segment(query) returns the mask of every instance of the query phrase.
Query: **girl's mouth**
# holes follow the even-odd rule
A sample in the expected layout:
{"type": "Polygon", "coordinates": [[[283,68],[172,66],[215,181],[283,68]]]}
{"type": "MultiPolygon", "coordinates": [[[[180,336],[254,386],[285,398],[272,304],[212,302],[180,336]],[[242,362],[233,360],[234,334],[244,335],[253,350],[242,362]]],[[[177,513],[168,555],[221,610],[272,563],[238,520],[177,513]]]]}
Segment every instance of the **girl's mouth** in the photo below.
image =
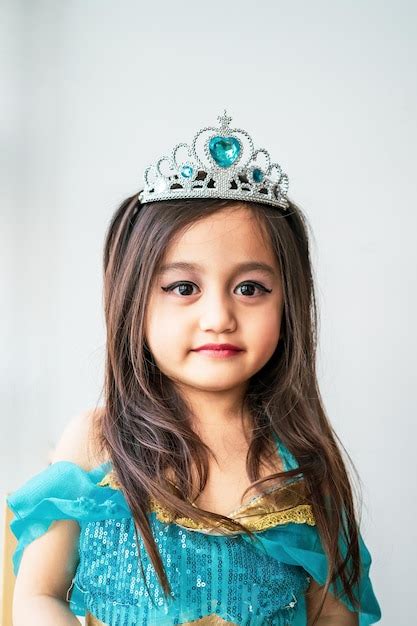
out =
{"type": "Polygon", "coordinates": [[[194,351],[196,352],[210,357],[219,358],[226,358],[238,355],[243,351],[239,349],[228,349],[230,348],[223,349],[201,348],[194,351]]]}

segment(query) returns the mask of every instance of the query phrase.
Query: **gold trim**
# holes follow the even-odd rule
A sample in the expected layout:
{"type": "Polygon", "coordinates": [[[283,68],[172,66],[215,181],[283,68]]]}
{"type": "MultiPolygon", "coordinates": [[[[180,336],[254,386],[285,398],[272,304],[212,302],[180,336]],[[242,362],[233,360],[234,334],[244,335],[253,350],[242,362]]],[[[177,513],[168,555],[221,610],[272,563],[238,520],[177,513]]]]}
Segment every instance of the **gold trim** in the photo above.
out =
{"type": "Polygon", "coordinates": [[[198,619],[191,622],[187,622],[182,624],[182,626],[188,626],[192,624],[194,626],[239,626],[234,622],[227,621],[222,618],[216,614],[210,614],[198,619]]]}
{"type": "Polygon", "coordinates": [[[106,624],[97,619],[95,616],[90,613],[86,613],[85,620],[85,626],[106,626],[106,624]]]}
{"type": "Polygon", "coordinates": [[[113,489],[119,489],[120,491],[121,486],[113,470],[110,470],[98,484],[98,486],[109,486],[113,489]]]}
{"type": "MultiPolygon", "coordinates": [[[[239,507],[228,515],[231,519],[237,520],[252,532],[266,530],[275,526],[290,522],[300,524],[305,523],[313,527],[316,523],[311,505],[305,503],[305,486],[303,478],[286,485],[280,484],[267,492],[253,498],[247,503],[239,507]]],[[[166,507],[151,497],[150,502],[150,511],[154,512],[159,521],[166,523],[175,523],[180,526],[193,530],[212,532],[213,528],[189,517],[177,517],[166,507]]],[[[109,486],[114,489],[122,488],[115,475],[113,469],[97,484],[101,486],[109,486]]],[[[225,528],[225,532],[236,533],[241,531],[231,531],[225,528]]]]}
{"type": "MultiPolygon", "coordinates": [[[[278,485],[274,490],[259,495],[229,514],[229,518],[237,520],[251,531],[262,531],[272,527],[290,522],[297,523],[306,523],[311,526],[316,525],[311,505],[305,503],[304,491],[305,487],[303,479],[288,485],[278,485]]],[[[158,519],[164,522],[174,522],[179,525],[191,529],[205,530],[210,532],[212,529],[201,522],[188,517],[176,517],[160,503],[151,498],[151,510],[155,512],[158,519]]],[[[230,531],[233,535],[236,531],[230,531]]]]}

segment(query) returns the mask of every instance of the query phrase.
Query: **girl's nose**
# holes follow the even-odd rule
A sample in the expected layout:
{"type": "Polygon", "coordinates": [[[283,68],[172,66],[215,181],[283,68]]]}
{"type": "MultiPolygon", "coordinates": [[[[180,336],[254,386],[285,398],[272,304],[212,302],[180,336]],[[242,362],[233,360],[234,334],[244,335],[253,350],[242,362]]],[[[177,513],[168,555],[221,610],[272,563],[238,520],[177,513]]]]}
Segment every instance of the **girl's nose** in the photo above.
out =
{"type": "Polygon", "coordinates": [[[201,330],[207,331],[210,330],[218,334],[225,332],[234,330],[236,325],[236,320],[232,304],[229,298],[222,294],[214,295],[212,294],[201,301],[200,326],[201,330]]]}

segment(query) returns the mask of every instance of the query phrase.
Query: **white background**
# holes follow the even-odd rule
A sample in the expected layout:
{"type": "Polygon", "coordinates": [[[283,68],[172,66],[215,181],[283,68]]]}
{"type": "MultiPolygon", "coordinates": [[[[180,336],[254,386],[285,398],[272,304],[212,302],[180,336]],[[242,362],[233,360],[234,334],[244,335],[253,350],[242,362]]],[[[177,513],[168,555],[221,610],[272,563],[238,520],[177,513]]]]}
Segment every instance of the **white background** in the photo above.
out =
{"type": "Polygon", "coordinates": [[[226,106],[235,126],[247,129],[258,147],[266,147],[290,178],[289,196],[303,208],[315,233],[312,243],[320,311],[319,381],[329,417],[361,477],[363,498],[362,533],[372,555],[371,578],[382,609],[384,626],[409,626],[414,612],[415,529],[416,311],[416,5],[411,1],[219,2],[201,3],[169,2],[41,1],[3,2],[1,12],[1,242],[1,356],[0,489],[2,496],[45,467],[50,452],[69,417],[96,404],[102,384],[104,345],[101,260],[105,229],[118,202],[141,188],[143,168],[181,141],[191,141],[198,128],[215,124],[226,106]]]}

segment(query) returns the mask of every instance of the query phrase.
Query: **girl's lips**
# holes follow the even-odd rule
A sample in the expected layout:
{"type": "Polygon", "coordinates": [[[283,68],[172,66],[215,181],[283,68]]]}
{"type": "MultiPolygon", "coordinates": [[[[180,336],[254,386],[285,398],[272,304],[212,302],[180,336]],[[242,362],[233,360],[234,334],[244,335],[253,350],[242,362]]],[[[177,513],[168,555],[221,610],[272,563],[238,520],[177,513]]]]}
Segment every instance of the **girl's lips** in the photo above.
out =
{"type": "Polygon", "coordinates": [[[199,349],[194,351],[199,353],[210,357],[219,358],[224,358],[238,355],[243,351],[239,349],[225,349],[221,350],[217,349],[199,349]]]}
{"type": "Polygon", "coordinates": [[[205,344],[194,350],[197,350],[195,351],[206,350],[230,350],[241,351],[241,348],[232,344],[226,343],[222,344],[205,344]]]}

